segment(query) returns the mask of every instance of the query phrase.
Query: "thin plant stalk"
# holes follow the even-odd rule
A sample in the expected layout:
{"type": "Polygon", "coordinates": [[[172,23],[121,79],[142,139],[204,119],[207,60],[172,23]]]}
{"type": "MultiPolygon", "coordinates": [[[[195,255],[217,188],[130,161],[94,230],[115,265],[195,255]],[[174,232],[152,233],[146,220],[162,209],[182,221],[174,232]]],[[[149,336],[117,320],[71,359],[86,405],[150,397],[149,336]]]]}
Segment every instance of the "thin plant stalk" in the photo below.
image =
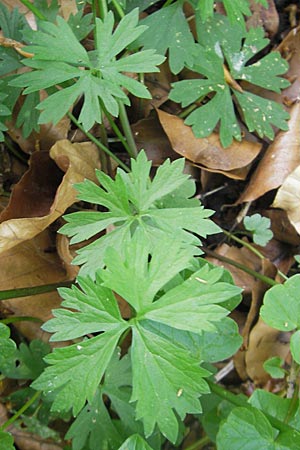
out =
{"type": "Polygon", "coordinates": [[[70,287],[74,282],[74,280],[68,281],[58,283],[36,286],[21,288],[6,290],[0,290],[0,301],[15,298],[25,297],[27,296],[38,295],[49,292],[56,291],[60,287],[70,287]]]}
{"type": "MultiPolygon", "coordinates": [[[[105,0],[98,0],[98,9],[99,17],[102,19],[104,19],[106,16],[108,12],[107,1],[105,0]]],[[[93,3],[94,4],[96,9],[96,0],[94,0],[93,3]]]]}
{"type": "Polygon", "coordinates": [[[15,414],[2,425],[0,429],[3,431],[4,430],[16,421],[17,418],[21,415],[38,399],[41,394],[41,391],[37,391],[15,414]]]}
{"type": "Polygon", "coordinates": [[[101,103],[101,109],[103,110],[106,117],[112,129],[130,156],[131,152],[131,149],[128,144],[126,140],[121,132],[119,128],[116,124],[111,115],[106,109],[103,103],[101,103]]]}
{"type": "Polygon", "coordinates": [[[13,323],[25,321],[42,323],[44,322],[40,319],[36,317],[28,316],[9,316],[4,319],[2,319],[1,318],[0,323],[8,325],[13,323]]]}
{"type": "Polygon", "coordinates": [[[32,3],[28,0],[20,0],[22,4],[28,8],[38,19],[43,20],[47,20],[47,17],[32,3]]]}
{"type": "Polygon", "coordinates": [[[121,19],[125,16],[125,14],[121,6],[117,0],[112,0],[112,3],[117,13],[121,19]]]}
{"type": "Polygon", "coordinates": [[[260,258],[260,259],[264,259],[264,257],[261,252],[254,247],[254,246],[249,243],[244,241],[231,233],[223,229],[222,228],[222,232],[231,239],[242,245],[248,249],[254,254],[260,258]]]}
{"type": "Polygon", "coordinates": [[[271,278],[257,272],[244,265],[224,256],[217,253],[207,248],[203,248],[203,251],[209,255],[219,260],[238,268],[239,269],[251,275],[257,279],[258,279],[271,286],[274,286],[281,283],[279,283],[271,278]]]}
{"type": "Polygon", "coordinates": [[[138,151],[136,145],[129,122],[126,110],[124,105],[120,100],[119,103],[119,117],[123,130],[125,136],[130,149],[130,151],[129,155],[134,158],[138,155],[138,151]]]}
{"type": "Polygon", "coordinates": [[[68,112],[68,116],[73,123],[93,142],[96,146],[102,150],[118,163],[119,166],[123,168],[126,172],[130,172],[130,170],[116,155],[112,153],[109,149],[90,133],[84,129],[82,125],[80,124],[72,113],[68,112]]]}

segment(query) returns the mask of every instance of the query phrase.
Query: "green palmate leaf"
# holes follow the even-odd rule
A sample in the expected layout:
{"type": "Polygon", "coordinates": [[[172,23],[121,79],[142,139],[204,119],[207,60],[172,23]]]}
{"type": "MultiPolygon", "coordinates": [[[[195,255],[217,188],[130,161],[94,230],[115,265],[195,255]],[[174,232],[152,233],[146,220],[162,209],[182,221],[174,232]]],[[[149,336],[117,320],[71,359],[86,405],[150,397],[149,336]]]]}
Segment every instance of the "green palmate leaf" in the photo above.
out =
{"type": "Polygon", "coordinates": [[[91,32],[94,27],[95,26],[91,23],[92,19],[92,14],[84,14],[84,4],[83,2],[81,9],[79,4],[78,6],[80,8],[77,13],[76,14],[72,14],[70,15],[68,20],[68,24],[79,41],[83,39],[91,32]]]}
{"type": "Polygon", "coordinates": [[[300,327],[300,306],[299,299],[300,279],[300,275],[296,274],[284,282],[286,283],[274,286],[267,291],[264,298],[264,303],[260,311],[260,314],[265,323],[266,323],[272,327],[282,331],[290,331],[300,327]]]}
{"type": "Polygon", "coordinates": [[[28,346],[22,342],[17,350],[14,343],[7,343],[8,346],[1,355],[0,360],[0,372],[7,377],[14,379],[28,379],[33,380],[39,376],[46,366],[43,359],[50,351],[49,345],[39,340],[32,340],[28,346]],[[8,348],[11,348],[11,352],[7,355],[8,348]]]}
{"type": "Polygon", "coordinates": [[[43,357],[49,353],[50,349],[49,345],[39,340],[32,340],[28,346],[24,343],[21,343],[18,349],[15,343],[10,337],[10,330],[6,325],[0,324],[0,372],[3,376],[14,379],[33,380],[38,377],[45,367],[43,357]]]}
{"type": "Polygon", "coordinates": [[[136,160],[132,160],[132,173],[128,174],[119,168],[114,181],[100,171],[96,171],[101,187],[88,180],[76,185],[79,195],[79,199],[104,206],[109,212],[82,212],[70,214],[64,217],[68,223],[59,231],[72,237],[71,242],[75,243],[89,238],[102,231],[110,225],[114,224],[116,228],[79,251],[74,263],[84,265],[80,273],[87,273],[92,277],[97,269],[103,267],[105,251],[109,246],[114,248],[121,253],[127,241],[131,239],[137,229],[155,245],[170,237],[183,243],[197,245],[201,241],[187,231],[189,231],[203,237],[218,232],[219,228],[207,218],[212,214],[212,210],[205,210],[196,199],[189,199],[195,193],[195,185],[188,175],[182,173],[184,165],[183,158],[171,163],[168,159],[161,165],[152,181],[149,177],[151,164],[147,159],[144,152],[140,152],[136,160]]]}
{"type": "Polygon", "coordinates": [[[115,450],[120,446],[124,438],[119,432],[111,418],[103,401],[101,389],[97,389],[96,393],[92,402],[86,405],[75,420],[69,429],[66,435],[66,439],[72,439],[72,450],[79,450],[83,449],[96,450],[115,450]]]}
{"type": "Polygon", "coordinates": [[[287,71],[288,66],[278,53],[274,52],[260,59],[253,64],[249,64],[250,60],[270,42],[264,38],[264,31],[260,28],[252,29],[248,32],[239,26],[231,24],[226,17],[216,15],[205,23],[198,24],[198,35],[199,45],[194,45],[194,63],[189,67],[194,71],[206,77],[193,80],[185,80],[174,83],[169,97],[173,100],[179,102],[185,107],[208,96],[208,101],[202,106],[191,113],[186,119],[186,123],[192,127],[196,137],[204,137],[210,134],[218,123],[220,124],[220,138],[223,146],[227,146],[231,144],[233,136],[236,140],[241,140],[241,133],[234,110],[234,100],[240,104],[244,120],[250,131],[256,131],[261,137],[265,135],[271,139],[275,136],[271,124],[286,130],[288,115],[281,105],[241,89],[230,82],[224,68],[227,64],[232,79],[238,82],[245,80],[250,83],[277,92],[290,84],[287,80],[279,76],[287,71]]]}
{"type": "MultiPolygon", "coordinates": [[[[222,0],[227,14],[231,22],[235,22],[243,24],[243,17],[244,15],[248,16],[251,15],[251,11],[249,7],[249,0],[222,0]]],[[[213,16],[214,10],[214,0],[190,0],[190,2],[196,9],[200,14],[201,20],[205,21],[213,16]]],[[[264,7],[268,8],[268,4],[266,0],[256,0],[256,3],[261,3],[264,7]]]]}
{"type": "Polygon", "coordinates": [[[60,288],[59,293],[64,300],[61,305],[74,311],[67,309],[57,309],[53,311],[54,318],[49,320],[42,328],[49,332],[54,333],[51,338],[52,341],[57,341],[73,339],[96,332],[113,330],[119,327],[122,320],[116,300],[112,292],[101,285],[101,279],[98,277],[95,283],[89,278],[78,277],[78,283],[81,289],[73,285],[72,288],[60,288]]]}
{"type": "Polygon", "coordinates": [[[46,0],[34,0],[33,3],[43,15],[46,19],[52,22],[54,22],[59,11],[59,5],[57,0],[52,0],[49,2],[46,0]]]}
{"type": "Polygon", "coordinates": [[[64,348],[55,349],[53,353],[47,356],[44,360],[52,366],[45,369],[41,376],[33,382],[32,387],[38,390],[43,390],[49,393],[55,390],[58,390],[51,409],[55,411],[67,411],[72,408],[75,417],[83,407],[87,399],[91,403],[99,384],[116,347],[120,337],[127,327],[126,323],[119,322],[119,326],[98,336],[64,348]]]}
{"type": "Polygon", "coordinates": [[[160,9],[146,18],[141,23],[149,27],[138,40],[137,43],[147,49],[151,49],[155,48],[159,54],[166,54],[167,50],[169,51],[169,64],[172,72],[175,74],[179,73],[185,65],[191,65],[193,61],[191,54],[191,50],[194,45],[194,39],[183,11],[183,1],[178,1],[171,5],[160,9]]]}
{"type": "Polygon", "coordinates": [[[174,410],[178,413],[179,417],[183,419],[186,413],[201,413],[201,406],[198,398],[202,394],[210,391],[203,377],[209,376],[209,372],[199,367],[199,360],[165,339],[147,330],[142,323],[133,327],[132,361],[133,375],[133,392],[131,401],[137,401],[136,412],[136,417],[143,420],[146,437],[153,432],[156,422],[162,432],[172,443],[176,441],[178,433],[178,422],[174,410]]]}
{"type": "Polygon", "coordinates": [[[253,214],[255,215],[245,217],[243,222],[246,230],[253,232],[253,241],[257,244],[261,246],[265,246],[270,240],[273,236],[273,232],[270,230],[270,226],[271,222],[269,218],[263,217],[259,214],[253,214]]]}
{"type": "MultiPolygon", "coordinates": [[[[104,285],[114,290],[121,296],[138,312],[144,311],[147,306],[151,305],[157,292],[171,279],[179,272],[188,266],[193,256],[193,249],[190,247],[182,250],[180,242],[168,239],[155,246],[152,251],[150,244],[140,231],[137,230],[131,242],[124,243],[124,257],[114,249],[108,249],[105,260],[106,266],[106,270],[102,272],[101,276],[104,282],[104,285]],[[149,251],[152,255],[150,263],[148,260],[149,251]],[[162,271],[162,267],[166,267],[166,271],[162,271]],[[118,277],[116,279],[116,273],[118,273],[118,277]]],[[[197,282],[193,284],[195,289],[197,282]]]]}
{"type": "Polygon", "coordinates": [[[1,431],[0,432],[0,450],[15,450],[14,444],[14,440],[11,434],[7,432],[1,431]]]}
{"type": "Polygon", "coordinates": [[[219,304],[237,295],[241,290],[235,286],[220,282],[214,284],[214,281],[210,282],[210,276],[213,281],[213,270],[207,274],[205,267],[195,273],[180,285],[170,290],[152,305],[143,313],[143,317],[152,320],[157,321],[176,328],[200,334],[203,330],[208,331],[216,331],[214,322],[218,322],[227,316],[228,310],[219,304]],[[206,275],[205,279],[202,275],[206,275]]]}
{"type": "Polygon", "coordinates": [[[141,436],[136,434],[131,436],[120,446],[118,450],[153,450],[141,436]]]}
{"type": "Polygon", "coordinates": [[[33,388],[48,391],[57,391],[53,406],[53,410],[69,410],[72,406],[75,416],[84,405],[86,399],[91,403],[97,386],[106,370],[106,376],[102,390],[111,400],[113,408],[124,422],[126,435],[141,431],[139,423],[135,428],[132,411],[125,404],[130,399],[131,383],[128,359],[115,360],[114,352],[121,335],[130,327],[133,333],[131,356],[133,375],[132,401],[136,410],[136,419],[143,419],[146,437],[153,433],[156,425],[167,438],[175,443],[178,433],[178,417],[183,418],[186,413],[196,413],[201,411],[199,396],[209,390],[203,378],[210,373],[199,366],[201,358],[196,351],[190,351],[187,345],[181,344],[181,332],[185,336],[191,329],[200,335],[204,329],[212,329],[214,324],[223,319],[230,312],[224,305],[231,304],[230,297],[235,301],[241,289],[222,281],[222,269],[203,267],[185,281],[177,274],[185,269],[192,270],[191,257],[193,250],[190,246],[183,246],[180,241],[166,239],[159,245],[153,245],[145,235],[138,229],[131,240],[124,244],[124,251],[120,254],[113,249],[107,250],[105,258],[105,267],[94,282],[88,277],[79,279],[80,291],[77,287],[61,289],[61,294],[64,299],[63,306],[71,309],[54,311],[54,317],[43,327],[47,330],[57,332],[53,340],[66,337],[72,338],[93,332],[103,332],[99,335],[62,349],[57,349],[45,359],[51,365],[33,384],[33,388]],[[126,322],[121,319],[112,291],[121,295],[134,309],[132,318],[126,322]],[[165,324],[177,334],[175,341],[170,333],[159,331],[165,324]],[[188,320],[182,306],[189,310],[191,316],[188,320]],[[173,289],[171,280],[176,277],[177,281],[173,289]],[[113,366],[119,366],[116,372],[113,366]]]}
{"type": "Polygon", "coordinates": [[[151,50],[142,51],[134,55],[124,56],[118,60],[117,56],[145,30],[145,26],[137,26],[138,20],[137,8],[123,18],[115,29],[113,15],[110,11],[103,21],[96,19],[95,32],[95,40],[96,50],[89,52],[81,45],[69,24],[62,17],[57,17],[57,24],[43,21],[40,25],[40,30],[26,32],[26,37],[32,44],[25,48],[35,54],[31,60],[23,60],[24,64],[32,68],[32,72],[22,74],[11,81],[11,85],[19,87],[25,87],[25,94],[52,87],[56,87],[68,81],[68,85],[54,93],[49,92],[49,96],[38,105],[38,109],[43,111],[38,123],[58,122],[80,97],[84,97],[82,109],[78,119],[86,130],[90,129],[95,122],[102,122],[102,104],[112,116],[117,116],[119,112],[119,101],[129,105],[129,99],[122,88],[126,88],[131,94],[144,98],[152,98],[144,84],[122,74],[123,71],[136,72],[158,72],[156,65],[163,63],[164,58],[151,50]]]}
{"type": "MultiPolygon", "coordinates": [[[[72,439],[72,450],[79,450],[83,449],[96,450],[114,450],[118,448],[125,439],[135,433],[139,433],[143,436],[143,428],[141,423],[135,419],[135,410],[134,405],[130,402],[132,378],[130,356],[126,355],[119,361],[119,352],[116,351],[112,357],[105,374],[105,378],[101,387],[99,387],[91,404],[86,405],[85,407],[79,414],[67,432],[66,439],[72,439]],[[112,408],[118,415],[120,419],[112,419],[103,401],[103,395],[109,397],[112,408]]],[[[154,446],[155,449],[160,448],[159,444],[158,446],[154,446]]]]}

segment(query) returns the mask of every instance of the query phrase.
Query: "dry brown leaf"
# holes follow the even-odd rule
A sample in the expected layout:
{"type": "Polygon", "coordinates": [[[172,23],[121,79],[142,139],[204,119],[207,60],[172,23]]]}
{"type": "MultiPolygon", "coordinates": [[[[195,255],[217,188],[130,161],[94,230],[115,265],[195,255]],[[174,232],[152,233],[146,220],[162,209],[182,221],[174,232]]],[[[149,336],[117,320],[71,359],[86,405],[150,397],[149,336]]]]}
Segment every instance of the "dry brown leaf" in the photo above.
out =
{"type": "Polygon", "coordinates": [[[269,37],[273,36],[277,33],[279,25],[279,16],[275,4],[274,0],[268,0],[268,7],[266,8],[261,4],[256,2],[255,0],[250,0],[250,7],[252,15],[248,17],[246,23],[247,29],[259,27],[263,27],[269,37]]]}
{"type": "Polygon", "coordinates": [[[280,131],[262,159],[252,177],[248,186],[236,203],[252,201],[256,199],[271,190],[279,187],[293,170],[300,165],[300,102],[296,102],[293,106],[290,113],[289,130],[285,132],[280,131]]]}
{"type": "Polygon", "coordinates": [[[208,169],[220,171],[224,174],[228,172],[248,166],[255,159],[261,148],[261,144],[243,141],[240,143],[235,142],[229,147],[225,149],[221,146],[217,133],[214,133],[206,138],[196,138],[192,130],[189,126],[185,125],[183,120],[160,110],[156,110],[161,124],[170,141],[174,151],[185,157],[195,163],[200,164],[208,169]]]}
{"type": "Polygon", "coordinates": [[[267,326],[260,318],[252,330],[250,334],[248,351],[247,349],[245,356],[246,370],[250,378],[254,381],[256,385],[261,386],[265,385],[270,378],[270,375],[263,369],[263,363],[268,359],[275,356],[278,356],[285,360],[289,353],[289,349],[290,333],[285,333],[267,326]]]}
{"type": "Polygon", "coordinates": [[[286,211],[287,214],[290,221],[300,235],[300,210],[299,206],[300,202],[300,166],[298,166],[285,180],[280,188],[277,193],[272,206],[276,208],[280,208],[286,211]]]}
{"type": "Polygon", "coordinates": [[[174,152],[166,135],[156,115],[152,114],[150,116],[135,123],[132,127],[134,137],[138,150],[144,149],[148,157],[152,162],[154,166],[158,166],[162,164],[166,158],[176,159],[179,156],[174,152]]]}
{"type": "MultiPolygon", "coordinates": [[[[245,266],[255,271],[259,272],[261,268],[261,260],[252,252],[245,247],[239,248],[234,246],[230,246],[226,244],[222,244],[213,252],[215,253],[224,256],[245,266]]],[[[209,257],[208,260],[214,264],[224,267],[230,272],[233,278],[235,284],[243,289],[244,295],[251,295],[255,283],[255,279],[251,275],[236,267],[220,260],[216,257],[209,257]]]]}
{"type": "MultiPolygon", "coordinates": [[[[55,244],[49,231],[50,230],[46,230],[29,241],[24,242],[3,253],[0,259],[0,282],[2,290],[36,286],[61,282],[67,279],[66,272],[58,256],[55,251],[55,244]]],[[[50,319],[52,309],[59,307],[60,303],[60,298],[57,292],[52,292],[28,297],[24,297],[2,301],[0,306],[3,316],[11,315],[20,316],[31,316],[39,319],[44,322],[50,319]]],[[[20,322],[16,325],[22,334],[30,340],[35,338],[48,339],[48,334],[42,331],[39,323],[25,321],[20,322]]]]}
{"type": "Polygon", "coordinates": [[[9,129],[8,133],[12,140],[18,144],[22,151],[28,154],[32,154],[36,149],[40,149],[44,151],[48,150],[58,141],[67,138],[70,125],[70,119],[65,115],[55,126],[51,123],[45,124],[40,125],[40,132],[32,132],[30,136],[26,138],[23,137],[21,129],[15,127],[15,112],[13,115],[13,120],[6,123],[9,129]]]}
{"type": "MultiPolygon", "coordinates": [[[[263,212],[263,215],[270,218],[272,225],[272,229],[274,236],[276,240],[281,242],[286,247],[282,251],[282,253],[287,253],[287,247],[285,244],[296,247],[300,245],[300,236],[290,222],[285,211],[276,209],[268,209],[263,212]]],[[[291,248],[288,249],[291,251],[291,248]]]]}
{"type": "Polygon", "coordinates": [[[35,153],[32,160],[43,160],[43,172],[38,173],[38,165],[28,171],[15,187],[9,206],[0,214],[0,253],[5,251],[24,241],[32,238],[46,228],[64,213],[66,209],[76,201],[76,192],[72,184],[82,181],[85,177],[95,180],[95,168],[100,166],[97,147],[90,143],[80,143],[72,144],[66,140],[62,140],[52,147],[50,154],[60,169],[66,172],[58,186],[61,174],[51,159],[47,160],[47,156],[40,152],[35,153]],[[38,179],[41,185],[34,185],[38,179]],[[33,171],[37,178],[33,178],[33,171]]]}
{"type": "Polygon", "coordinates": [[[282,92],[281,97],[283,103],[287,103],[289,106],[289,101],[293,102],[299,100],[300,86],[300,27],[292,29],[276,49],[276,50],[280,52],[283,57],[287,59],[289,66],[288,72],[286,73],[285,77],[290,80],[292,84],[284,90],[282,92]]]}

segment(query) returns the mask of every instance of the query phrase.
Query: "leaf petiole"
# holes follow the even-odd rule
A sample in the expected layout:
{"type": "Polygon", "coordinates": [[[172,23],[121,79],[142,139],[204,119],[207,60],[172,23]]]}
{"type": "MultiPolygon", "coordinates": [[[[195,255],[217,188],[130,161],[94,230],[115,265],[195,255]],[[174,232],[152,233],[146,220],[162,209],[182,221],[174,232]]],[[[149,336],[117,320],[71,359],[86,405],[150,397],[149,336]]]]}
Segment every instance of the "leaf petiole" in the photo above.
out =
{"type": "Polygon", "coordinates": [[[15,422],[17,418],[21,415],[38,399],[41,394],[41,391],[37,391],[17,412],[0,427],[0,430],[4,430],[8,427],[13,423],[15,422]]]}
{"type": "Polygon", "coordinates": [[[20,0],[22,4],[28,8],[38,19],[43,20],[47,20],[46,16],[32,3],[28,0],[20,0]]]}

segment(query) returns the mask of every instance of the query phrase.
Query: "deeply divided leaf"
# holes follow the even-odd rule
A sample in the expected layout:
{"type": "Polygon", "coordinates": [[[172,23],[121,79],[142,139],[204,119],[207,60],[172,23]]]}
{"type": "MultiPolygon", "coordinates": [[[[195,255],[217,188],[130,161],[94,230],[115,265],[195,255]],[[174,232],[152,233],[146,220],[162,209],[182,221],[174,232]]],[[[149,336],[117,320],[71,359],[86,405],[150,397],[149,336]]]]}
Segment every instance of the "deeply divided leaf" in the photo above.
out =
{"type": "Polygon", "coordinates": [[[56,24],[44,21],[40,25],[40,29],[36,31],[30,30],[25,33],[26,39],[32,43],[25,49],[35,55],[31,60],[26,59],[22,62],[34,70],[20,75],[12,80],[11,85],[19,87],[25,87],[25,94],[52,87],[57,91],[57,86],[68,80],[68,85],[54,93],[49,91],[49,96],[38,105],[38,109],[43,110],[38,123],[52,122],[56,124],[73,106],[79,98],[83,97],[83,103],[79,119],[85,129],[89,130],[95,122],[102,123],[102,110],[107,111],[114,116],[118,116],[119,110],[118,101],[129,104],[129,99],[122,88],[124,87],[132,94],[144,98],[152,98],[145,86],[137,81],[124,75],[122,72],[158,72],[157,66],[163,62],[164,57],[156,54],[153,50],[141,51],[134,55],[123,55],[121,59],[115,59],[133,41],[145,30],[144,26],[138,26],[138,10],[136,9],[124,17],[114,30],[114,16],[110,11],[103,20],[96,19],[95,31],[96,39],[96,49],[89,52],[82,46],[69,24],[62,17],[57,17],[56,24]]]}
{"type": "Polygon", "coordinates": [[[169,97],[173,100],[181,103],[184,107],[207,98],[203,105],[193,111],[186,119],[186,123],[192,127],[196,137],[204,137],[209,135],[218,123],[220,127],[220,137],[222,145],[226,147],[231,144],[233,138],[241,140],[241,133],[234,107],[235,100],[240,105],[244,121],[251,132],[256,131],[260,137],[268,136],[271,140],[274,136],[273,125],[286,131],[289,116],[282,106],[273,101],[265,99],[248,91],[242,84],[244,80],[252,84],[273,91],[278,92],[289,85],[289,81],[279,76],[286,72],[288,68],[287,62],[281,58],[279,53],[274,52],[263,57],[251,64],[252,58],[269,43],[264,37],[264,31],[259,28],[252,29],[248,32],[237,24],[233,24],[224,16],[215,15],[204,23],[200,21],[197,27],[199,45],[195,46],[193,51],[194,63],[188,67],[203,76],[198,79],[175,82],[169,97]]]}
{"type": "MultiPolygon", "coordinates": [[[[166,240],[177,241],[184,245],[196,245],[201,242],[195,235],[203,237],[218,232],[218,227],[208,218],[213,212],[203,208],[197,200],[188,198],[195,193],[195,184],[183,171],[184,159],[171,162],[167,160],[161,165],[151,182],[150,173],[151,163],[147,160],[144,152],[140,152],[136,160],[132,160],[132,172],[128,174],[119,168],[114,181],[98,170],[97,174],[101,187],[88,180],[76,185],[79,195],[79,199],[101,205],[108,209],[108,212],[79,212],[64,216],[68,223],[62,227],[61,232],[72,237],[71,242],[78,242],[87,239],[100,232],[110,225],[114,225],[115,229],[78,251],[78,255],[73,263],[84,264],[81,273],[87,273],[92,277],[97,269],[103,267],[106,248],[111,247],[121,254],[126,246],[126,242],[130,241],[137,229],[155,246],[166,240]]],[[[194,253],[199,253],[199,249],[194,248],[194,253]]]]}

